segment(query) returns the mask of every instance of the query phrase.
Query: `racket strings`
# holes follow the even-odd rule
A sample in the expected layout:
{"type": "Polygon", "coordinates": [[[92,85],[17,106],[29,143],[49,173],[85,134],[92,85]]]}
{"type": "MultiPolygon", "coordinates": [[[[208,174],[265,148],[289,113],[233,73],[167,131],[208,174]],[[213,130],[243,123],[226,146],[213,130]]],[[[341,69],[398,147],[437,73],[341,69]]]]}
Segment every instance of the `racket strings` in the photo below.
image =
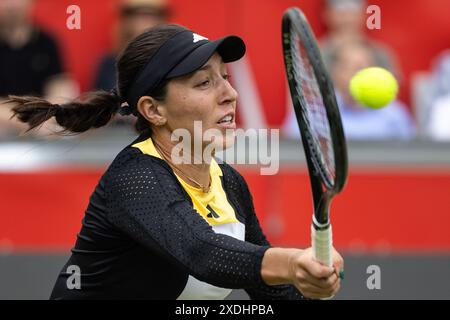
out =
{"type": "Polygon", "coordinates": [[[313,141],[309,142],[316,164],[324,177],[330,185],[334,185],[335,169],[334,152],[332,144],[331,132],[328,121],[326,110],[315,74],[305,50],[296,33],[291,33],[291,47],[293,74],[296,81],[296,89],[298,97],[304,97],[306,103],[301,103],[302,109],[306,117],[304,117],[313,141]]]}

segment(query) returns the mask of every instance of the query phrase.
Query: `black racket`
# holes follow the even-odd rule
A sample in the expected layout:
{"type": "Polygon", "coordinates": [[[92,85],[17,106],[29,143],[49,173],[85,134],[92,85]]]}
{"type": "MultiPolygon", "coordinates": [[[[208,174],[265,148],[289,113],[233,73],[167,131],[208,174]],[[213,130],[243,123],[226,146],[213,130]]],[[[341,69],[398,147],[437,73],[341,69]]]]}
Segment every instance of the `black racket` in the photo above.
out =
{"type": "Polygon", "coordinates": [[[314,207],[312,227],[312,246],[315,259],[324,265],[332,266],[332,232],[329,213],[331,201],[334,195],[340,192],[346,183],[348,167],[346,143],[339,111],[333,86],[326,71],[314,36],[304,14],[299,8],[291,7],[284,13],[282,21],[282,41],[285,66],[292,101],[300,131],[310,177],[314,207]]]}

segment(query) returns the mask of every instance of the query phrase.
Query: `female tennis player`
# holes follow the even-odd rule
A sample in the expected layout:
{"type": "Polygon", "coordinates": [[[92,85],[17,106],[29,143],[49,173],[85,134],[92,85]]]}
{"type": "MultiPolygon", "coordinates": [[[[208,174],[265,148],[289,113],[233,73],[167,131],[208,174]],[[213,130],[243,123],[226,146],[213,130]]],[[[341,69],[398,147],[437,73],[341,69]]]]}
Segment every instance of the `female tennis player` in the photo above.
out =
{"type": "MultiPolygon", "coordinates": [[[[106,125],[116,113],[137,116],[136,128],[140,136],[120,152],[101,178],[91,197],[71,257],[59,274],[50,299],[225,299],[235,287],[245,289],[252,299],[282,299],[325,298],[335,295],[340,287],[339,271],[344,267],[342,257],[334,250],[333,268],[314,262],[311,249],[277,248],[270,245],[262,231],[255,213],[250,192],[242,176],[229,165],[217,162],[214,158],[209,162],[176,164],[171,155],[175,144],[170,137],[176,129],[186,129],[194,136],[194,121],[201,121],[203,130],[218,129],[222,132],[235,128],[235,115],[237,94],[229,82],[225,64],[240,59],[245,53],[245,44],[239,37],[231,36],[211,41],[179,25],[166,25],[156,27],[140,35],[129,44],[117,61],[118,88],[110,92],[96,92],[88,93],[68,104],[54,105],[42,99],[33,97],[10,97],[16,118],[34,128],[53,117],[65,131],[77,133],[106,125]],[[80,286],[68,286],[75,266],[80,272],[80,286]]],[[[224,138],[217,143],[228,146],[234,142],[224,138]]]]}

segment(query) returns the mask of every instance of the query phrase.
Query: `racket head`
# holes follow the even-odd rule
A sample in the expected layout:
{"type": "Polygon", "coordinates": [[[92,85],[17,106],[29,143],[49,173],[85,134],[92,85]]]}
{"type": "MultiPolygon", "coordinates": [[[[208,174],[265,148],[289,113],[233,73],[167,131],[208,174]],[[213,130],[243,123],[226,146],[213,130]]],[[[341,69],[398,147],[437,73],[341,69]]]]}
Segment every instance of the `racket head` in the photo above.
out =
{"type": "Polygon", "coordinates": [[[284,13],[282,23],[282,38],[284,62],[293,105],[302,137],[303,145],[307,159],[314,195],[321,198],[320,189],[325,188],[322,193],[326,193],[329,198],[343,189],[347,180],[348,168],[347,150],[341,118],[337,104],[333,85],[322,61],[320,52],[313,33],[305,16],[301,10],[295,7],[289,9],[284,13]]]}

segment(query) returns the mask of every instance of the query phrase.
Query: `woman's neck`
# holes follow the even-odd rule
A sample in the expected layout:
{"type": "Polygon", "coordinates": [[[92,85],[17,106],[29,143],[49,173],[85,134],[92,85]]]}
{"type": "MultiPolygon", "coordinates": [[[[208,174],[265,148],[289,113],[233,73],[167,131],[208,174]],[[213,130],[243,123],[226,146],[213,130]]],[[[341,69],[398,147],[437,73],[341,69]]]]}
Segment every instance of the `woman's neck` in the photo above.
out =
{"type": "MultiPolygon", "coordinates": [[[[174,154],[179,155],[178,151],[173,154],[173,149],[180,146],[180,142],[175,142],[171,141],[170,136],[159,132],[154,132],[152,135],[152,140],[158,152],[162,157],[171,167],[175,173],[187,183],[192,186],[203,190],[203,192],[208,192],[210,187],[211,180],[210,173],[210,163],[205,162],[202,155],[196,155],[193,150],[191,147],[191,154],[185,155],[188,156],[182,159],[185,161],[178,161],[182,158],[175,158],[174,154]]],[[[183,152],[187,149],[185,148],[183,152]]]]}

